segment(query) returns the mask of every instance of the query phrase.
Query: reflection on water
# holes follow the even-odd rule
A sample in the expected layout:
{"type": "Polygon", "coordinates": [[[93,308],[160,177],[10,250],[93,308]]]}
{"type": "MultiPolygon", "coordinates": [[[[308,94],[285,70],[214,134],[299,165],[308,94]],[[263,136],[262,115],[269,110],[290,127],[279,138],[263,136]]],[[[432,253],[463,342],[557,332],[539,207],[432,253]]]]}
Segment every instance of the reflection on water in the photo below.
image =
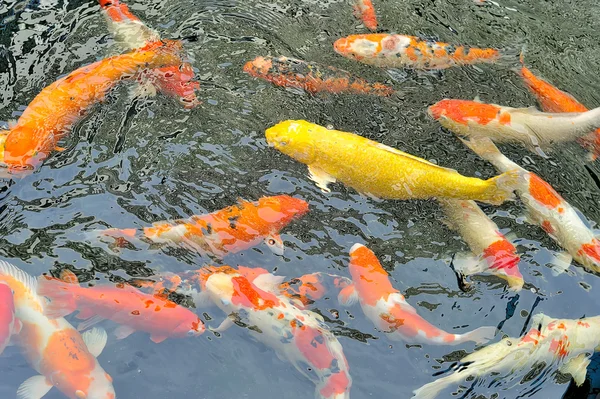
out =
{"type": "MultiPolygon", "coordinates": [[[[74,270],[80,282],[115,282],[150,277],[159,272],[184,272],[209,262],[262,268],[289,279],[319,271],[348,277],[348,251],[355,242],[367,243],[389,273],[393,284],[427,321],[449,332],[460,333],[485,325],[497,325],[506,336],[517,337],[529,330],[532,315],[542,312],[558,319],[598,315],[594,291],[596,277],[575,266],[555,277],[549,265],[559,248],[540,228],[523,222],[524,208],[517,202],[481,207],[504,232],[516,235],[525,287],[518,293],[507,290],[503,281],[491,276],[473,276],[471,291],[462,291],[449,264],[454,254],[468,249],[458,235],[441,223],[442,212],[434,201],[384,201],[365,198],[336,182],[325,195],[308,179],[305,166],[266,146],[264,129],[286,119],[302,119],[366,137],[472,176],[489,177],[496,171],[428,117],[426,107],[444,98],[474,99],[520,108],[536,104],[514,71],[503,65],[483,65],[432,72],[376,69],[344,58],[333,52],[333,41],[351,34],[365,33],[347,1],[221,1],[129,0],[132,11],[165,38],[182,39],[200,83],[200,107],[185,111],[176,99],[165,97],[132,98],[124,85],[87,116],[60,145],[68,150],[54,153],[32,174],[14,182],[4,181],[0,191],[0,255],[33,275],[74,270]],[[171,221],[214,212],[234,204],[240,198],[249,201],[284,194],[307,200],[310,211],[280,232],[286,251],[280,257],[265,243],[220,258],[184,247],[117,247],[90,234],[91,230],[145,228],[159,221],[171,221]],[[399,93],[388,98],[342,94],[309,94],[276,86],[243,73],[243,65],[259,56],[292,57],[345,70],[355,76],[394,87],[399,93]]],[[[501,0],[480,5],[470,0],[377,2],[380,30],[478,46],[525,51],[530,69],[569,92],[590,108],[600,105],[600,85],[595,77],[600,58],[597,50],[600,4],[587,0],[578,3],[501,0]]],[[[115,392],[122,398],[204,397],[209,398],[262,397],[304,398],[313,396],[313,386],[289,365],[238,327],[216,334],[208,331],[198,338],[153,343],[142,334],[115,341],[111,322],[103,322],[110,339],[98,361],[114,379],[115,392]]],[[[0,6],[0,119],[6,128],[42,88],[75,69],[124,50],[112,38],[95,0],[6,0],[0,6]]],[[[356,307],[342,308],[333,294],[316,300],[314,308],[339,338],[350,368],[353,398],[410,397],[413,390],[434,380],[433,373],[445,370],[476,347],[471,342],[456,348],[389,341],[356,307]]],[[[574,143],[555,147],[546,160],[518,146],[502,146],[506,156],[545,179],[595,225],[599,220],[600,169],[597,163],[585,163],[585,151],[574,143]]],[[[529,375],[501,380],[490,377],[463,384],[462,397],[562,397],[568,381],[554,375],[555,368],[541,367],[529,375]]],[[[34,374],[16,347],[8,347],[0,361],[0,397],[13,397],[19,384],[34,374]]],[[[196,312],[208,326],[217,327],[225,315],[213,306],[196,312]]],[[[182,303],[193,307],[190,297],[175,296],[182,303]]],[[[62,398],[61,393],[53,389],[46,398],[62,398]]]]}

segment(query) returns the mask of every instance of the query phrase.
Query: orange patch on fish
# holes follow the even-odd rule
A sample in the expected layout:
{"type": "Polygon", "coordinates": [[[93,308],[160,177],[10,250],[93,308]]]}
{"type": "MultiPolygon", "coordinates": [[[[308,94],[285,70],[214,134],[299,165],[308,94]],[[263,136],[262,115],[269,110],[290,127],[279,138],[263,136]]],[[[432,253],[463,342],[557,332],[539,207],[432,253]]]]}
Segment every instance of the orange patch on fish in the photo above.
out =
{"type": "Polygon", "coordinates": [[[430,114],[436,121],[442,117],[446,117],[460,124],[467,125],[471,122],[482,125],[486,125],[495,120],[504,125],[510,124],[510,115],[506,113],[502,113],[500,108],[491,104],[485,104],[473,101],[449,99],[444,99],[429,107],[430,114]]]}
{"type": "Polygon", "coordinates": [[[279,305],[279,299],[274,295],[259,289],[259,288],[250,283],[247,278],[241,276],[239,277],[232,277],[234,292],[232,296],[232,304],[239,305],[256,310],[263,310],[275,307],[275,306],[279,305]]]}
{"type": "MultiPolygon", "coordinates": [[[[563,200],[549,184],[533,173],[529,173],[529,192],[534,199],[539,203],[545,206],[550,209],[556,208],[561,205],[563,200]]],[[[563,209],[561,213],[565,211],[563,209]]]]}
{"type": "Polygon", "coordinates": [[[320,394],[325,398],[333,398],[338,396],[342,394],[348,390],[350,385],[350,380],[347,374],[343,372],[339,372],[329,377],[325,386],[320,390],[320,394]]]}
{"type": "Polygon", "coordinates": [[[296,329],[293,333],[295,342],[298,348],[310,365],[319,369],[327,369],[331,367],[335,359],[325,344],[325,338],[321,332],[317,329],[304,326],[305,328],[296,329]]]}
{"type": "Polygon", "coordinates": [[[383,268],[374,253],[365,246],[359,246],[350,253],[350,262],[349,267],[357,290],[364,303],[372,306],[376,304],[380,299],[387,300],[389,294],[398,292],[390,283],[388,274],[383,268]]]}
{"type": "Polygon", "coordinates": [[[583,244],[581,247],[579,251],[578,251],[580,255],[584,254],[600,262],[600,241],[596,239],[595,239],[591,242],[593,243],[583,244]]]}

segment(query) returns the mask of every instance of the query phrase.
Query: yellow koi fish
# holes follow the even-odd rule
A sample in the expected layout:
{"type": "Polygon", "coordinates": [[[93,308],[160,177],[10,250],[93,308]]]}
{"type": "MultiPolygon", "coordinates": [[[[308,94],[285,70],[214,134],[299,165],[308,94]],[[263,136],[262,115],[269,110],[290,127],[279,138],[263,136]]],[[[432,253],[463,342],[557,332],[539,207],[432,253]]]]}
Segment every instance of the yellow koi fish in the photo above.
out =
{"type": "Polygon", "coordinates": [[[513,171],[485,180],[463,176],[454,170],[438,166],[425,160],[351,133],[333,130],[308,122],[287,120],[266,130],[267,141],[271,146],[299,161],[308,165],[311,178],[322,190],[329,192],[327,185],[338,180],[364,194],[380,198],[401,200],[414,199],[425,199],[435,197],[476,200],[493,204],[499,204],[512,197],[512,186],[517,182],[519,174],[513,171]]]}

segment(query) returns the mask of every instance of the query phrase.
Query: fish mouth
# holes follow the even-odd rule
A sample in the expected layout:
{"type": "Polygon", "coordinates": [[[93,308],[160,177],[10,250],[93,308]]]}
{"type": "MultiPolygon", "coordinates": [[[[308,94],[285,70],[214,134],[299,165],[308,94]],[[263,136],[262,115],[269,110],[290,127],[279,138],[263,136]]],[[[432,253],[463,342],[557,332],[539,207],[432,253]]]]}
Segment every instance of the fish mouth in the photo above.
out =
{"type": "Polygon", "coordinates": [[[336,40],[333,45],[334,47],[334,51],[338,53],[339,54],[347,54],[349,51],[350,46],[349,43],[348,39],[344,38],[339,38],[341,39],[336,40]]]}

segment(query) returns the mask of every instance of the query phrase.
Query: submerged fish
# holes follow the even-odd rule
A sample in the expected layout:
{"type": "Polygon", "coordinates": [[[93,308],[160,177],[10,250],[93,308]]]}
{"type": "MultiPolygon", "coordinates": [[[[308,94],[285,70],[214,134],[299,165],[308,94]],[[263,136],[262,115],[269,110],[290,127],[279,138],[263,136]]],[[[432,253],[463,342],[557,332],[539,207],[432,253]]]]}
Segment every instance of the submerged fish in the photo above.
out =
{"type": "Polygon", "coordinates": [[[0,354],[2,354],[4,350],[9,344],[13,336],[17,336],[21,329],[21,323],[15,316],[15,307],[12,289],[8,285],[3,282],[0,282],[0,354]]]}
{"type": "Polygon", "coordinates": [[[378,83],[372,84],[345,71],[329,66],[324,67],[317,64],[281,56],[276,58],[272,57],[259,57],[246,63],[242,70],[254,77],[264,79],[278,86],[297,88],[313,94],[321,92],[338,93],[368,94],[382,96],[389,96],[394,93],[394,88],[378,83]]]}
{"type": "Polygon", "coordinates": [[[476,101],[445,99],[429,107],[429,114],[443,126],[462,136],[471,137],[487,137],[498,143],[509,142],[518,142],[544,156],[543,150],[555,143],[572,141],[591,132],[600,126],[600,107],[591,111],[580,113],[545,113],[532,108],[514,108],[482,103],[476,101]]]}
{"type": "Polygon", "coordinates": [[[505,338],[499,342],[480,349],[465,357],[454,367],[452,373],[422,387],[414,391],[413,399],[432,399],[436,397],[449,386],[460,382],[469,377],[481,377],[486,375],[509,376],[518,372],[529,372],[537,364],[541,363],[555,367],[562,373],[571,375],[578,386],[584,382],[591,356],[600,346],[600,316],[584,318],[575,320],[565,319],[553,319],[542,314],[533,316],[532,328],[522,338],[505,338]]]}
{"type": "Polygon", "coordinates": [[[512,186],[519,178],[517,173],[505,174],[486,180],[463,176],[454,170],[441,167],[422,159],[351,133],[333,130],[304,121],[294,121],[289,120],[280,123],[266,130],[267,142],[278,150],[307,165],[312,178],[323,191],[329,191],[327,185],[338,180],[361,193],[384,199],[424,199],[434,197],[444,197],[462,199],[469,199],[498,204],[512,197],[512,186]]]}
{"type": "MultiPolygon", "coordinates": [[[[129,10],[128,6],[118,0],[99,0],[100,5],[104,11],[109,28],[119,42],[129,49],[135,49],[146,45],[151,42],[160,40],[160,34],[147,26],[129,10]]],[[[148,82],[165,94],[177,98],[184,107],[189,109],[197,106],[201,103],[196,96],[196,91],[199,87],[199,82],[194,79],[194,72],[192,67],[189,63],[185,62],[180,65],[168,66],[156,69],[147,73],[148,82]]]]}
{"type": "MultiPolygon", "coordinates": [[[[254,202],[240,200],[238,204],[223,209],[206,215],[196,215],[187,219],[154,223],[152,227],[143,228],[143,236],[151,242],[185,244],[199,251],[210,253],[222,257],[230,253],[236,253],[260,244],[263,240],[274,253],[282,255],[284,251],[283,242],[278,232],[295,219],[300,217],[308,212],[308,205],[304,200],[284,195],[268,197],[263,197],[254,202]]],[[[125,229],[121,230],[109,229],[102,233],[109,236],[135,236],[136,229],[125,229]]]]}
{"type": "Polygon", "coordinates": [[[96,103],[103,101],[107,93],[118,84],[121,80],[135,78],[145,69],[180,64],[181,60],[179,56],[180,46],[177,42],[154,42],[145,47],[129,53],[108,58],[75,70],[44,89],[33,99],[14,126],[7,132],[0,158],[12,174],[31,170],[56,149],[61,150],[57,146],[58,141],[67,134],[71,127],[85,115],[87,110],[96,103]]]}
{"type": "Polygon", "coordinates": [[[471,250],[472,254],[455,258],[453,263],[456,270],[467,275],[482,273],[492,274],[506,280],[510,288],[514,290],[521,290],[524,284],[524,280],[518,266],[520,259],[515,247],[499,230],[498,226],[472,201],[465,201],[449,199],[440,199],[439,202],[447,218],[446,222],[451,229],[458,231],[471,250]]]}
{"type": "Polygon", "coordinates": [[[375,9],[373,5],[372,0],[354,0],[354,15],[363,22],[363,23],[369,30],[373,31],[377,30],[378,23],[376,14],[375,9]]]}
{"type": "Polygon", "coordinates": [[[211,300],[229,316],[217,330],[222,331],[234,324],[247,326],[249,333],[258,341],[274,349],[279,356],[287,360],[300,372],[316,384],[316,397],[322,399],[348,399],[350,395],[351,381],[348,364],[341,345],[333,333],[328,329],[320,315],[294,306],[288,299],[263,290],[238,271],[228,266],[203,268],[200,275],[202,289],[211,300]],[[311,371],[307,373],[307,366],[311,371]]]}
{"type": "MultiPolygon", "coordinates": [[[[542,109],[546,112],[559,113],[586,112],[589,110],[571,95],[558,89],[546,81],[536,76],[523,65],[519,72],[527,88],[537,97],[542,109]]],[[[596,159],[600,154],[600,129],[597,130],[585,136],[579,138],[578,141],[582,146],[590,151],[590,156],[592,160],[596,159]]]]}
{"type": "Polygon", "coordinates": [[[370,65],[387,68],[439,69],[470,64],[483,63],[495,63],[504,57],[498,49],[492,49],[466,48],[462,46],[454,46],[448,43],[425,40],[412,36],[393,34],[358,34],[339,39],[334,43],[334,48],[337,53],[345,57],[370,65]]]}
{"type": "Polygon", "coordinates": [[[365,315],[392,340],[400,340],[410,343],[424,343],[438,345],[454,345],[470,341],[478,343],[486,342],[493,338],[496,327],[482,327],[463,334],[456,334],[448,333],[434,326],[418,315],[416,309],[407,303],[403,295],[391,285],[387,272],[382,267],[374,253],[364,245],[356,244],[350,249],[350,258],[349,269],[358,294],[358,299],[365,315]]]}
{"type": "MultiPolygon", "coordinates": [[[[596,237],[594,233],[580,217],[575,209],[568,203],[545,181],[535,174],[526,170],[513,162],[501,153],[491,140],[483,138],[479,139],[463,140],[465,144],[481,157],[491,163],[498,171],[503,172],[513,170],[520,170],[525,178],[514,188],[526,207],[528,213],[527,218],[530,222],[540,226],[563,248],[578,262],[586,268],[595,272],[600,272],[600,242],[596,237]]],[[[570,265],[570,260],[563,256],[555,266],[564,269],[570,265]]]]}
{"type": "Polygon", "coordinates": [[[86,288],[42,275],[38,287],[38,294],[52,300],[45,308],[44,313],[49,317],[61,317],[78,310],[77,318],[86,320],[79,325],[78,329],[83,330],[104,319],[109,319],[121,325],[116,330],[117,339],[122,339],[137,331],[144,331],[150,333],[152,342],[159,343],[168,338],[183,338],[201,335],[205,330],[203,322],[190,310],[160,296],[146,294],[127,284],[116,285],[102,285],[86,288]]]}
{"type": "Polygon", "coordinates": [[[16,396],[20,399],[34,399],[41,398],[54,386],[71,399],[116,399],[111,376],[105,372],[96,359],[105,347],[108,338],[104,330],[96,329],[91,330],[82,335],[62,318],[51,320],[43,314],[46,306],[45,300],[37,295],[37,283],[35,279],[16,267],[4,261],[0,261],[0,282],[8,285],[14,293],[15,313],[23,326],[17,339],[30,365],[40,374],[28,379],[19,388],[16,396]]]}
{"type": "Polygon", "coordinates": [[[345,277],[327,273],[317,272],[298,277],[282,283],[278,287],[282,294],[301,303],[303,307],[310,305],[316,301],[321,299],[326,295],[333,295],[337,292],[338,300],[342,303],[350,302],[354,300],[355,296],[357,295],[355,287],[351,280],[345,277]]]}

